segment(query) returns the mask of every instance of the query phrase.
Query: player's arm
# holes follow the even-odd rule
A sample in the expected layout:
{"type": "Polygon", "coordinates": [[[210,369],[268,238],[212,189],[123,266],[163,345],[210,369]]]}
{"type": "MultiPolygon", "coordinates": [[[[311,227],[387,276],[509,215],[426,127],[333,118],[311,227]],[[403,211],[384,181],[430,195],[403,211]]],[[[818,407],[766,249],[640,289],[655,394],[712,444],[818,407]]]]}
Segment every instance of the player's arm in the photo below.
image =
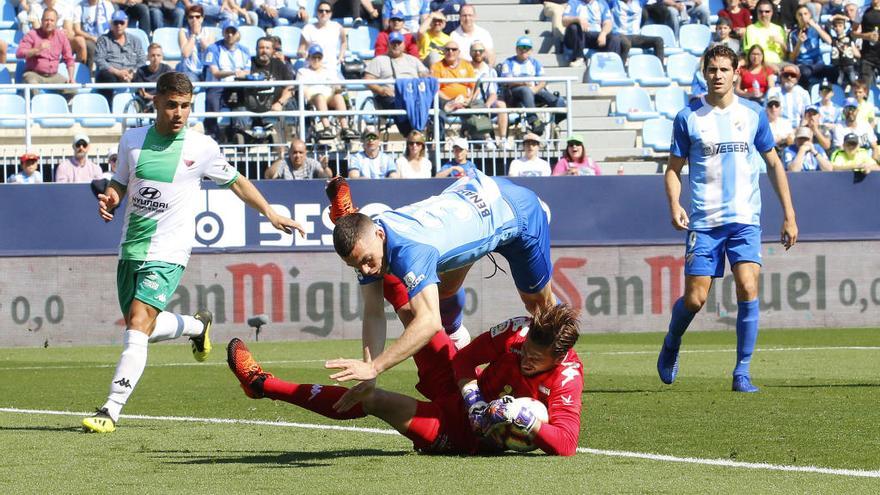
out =
{"type": "Polygon", "coordinates": [[[553,388],[548,399],[548,411],[549,419],[547,423],[536,422],[533,431],[535,435],[535,443],[541,450],[550,455],[572,456],[576,453],[580,429],[582,402],[583,379],[579,371],[571,368],[572,376],[563,378],[564,385],[553,388]]]}
{"type": "Polygon", "coordinates": [[[686,162],[686,158],[670,155],[664,178],[666,194],[670,210],[672,225],[678,230],[684,230],[688,228],[689,220],[687,213],[680,203],[681,185],[681,172],[686,162]]]}
{"type": "Polygon", "coordinates": [[[762,154],[767,165],[767,174],[780,202],[783,212],[784,218],[781,235],[781,241],[786,250],[793,246],[797,242],[798,230],[796,223],[794,208],[792,202],[788,183],[786,173],[779,157],[774,148],[771,148],[762,154]]]}
{"type": "Polygon", "coordinates": [[[299,231],[301,235],[305,235],[304,229],[299,223],[289,218],[277,214],[271,207],[264,197],[254,185],[245,176],[238,176],[230,186],[230,189],[244,202],[251,207],[263,214],[272,224],[277,229],[286,233],[290,234],[295,230],[299,231]]]}
{"type": "Polygon", "coordinates": [[[115,210],[120,203],[126,192],[126,186],[119,183],[112,179],[103,194],[98,194],[99,211],[99,215],[106,223],[113,219],[115,210]]]}

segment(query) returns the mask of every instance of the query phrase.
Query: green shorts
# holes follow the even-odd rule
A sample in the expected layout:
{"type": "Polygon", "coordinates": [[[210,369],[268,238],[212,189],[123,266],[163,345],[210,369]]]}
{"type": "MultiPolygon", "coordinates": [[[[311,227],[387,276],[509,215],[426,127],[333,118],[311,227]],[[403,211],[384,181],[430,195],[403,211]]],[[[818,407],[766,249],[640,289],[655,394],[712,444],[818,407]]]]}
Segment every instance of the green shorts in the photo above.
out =
{"type": "Polygon", "coordinates": [[[134,299],[141,301],[162,311],[170,300],[177,288],[185,270],[184,266],[176,264],[158,261],[151,261],[119,260],[117,268],[117,283],[118,299],[123,315],[128,315],[129,309],[134,299]]]}

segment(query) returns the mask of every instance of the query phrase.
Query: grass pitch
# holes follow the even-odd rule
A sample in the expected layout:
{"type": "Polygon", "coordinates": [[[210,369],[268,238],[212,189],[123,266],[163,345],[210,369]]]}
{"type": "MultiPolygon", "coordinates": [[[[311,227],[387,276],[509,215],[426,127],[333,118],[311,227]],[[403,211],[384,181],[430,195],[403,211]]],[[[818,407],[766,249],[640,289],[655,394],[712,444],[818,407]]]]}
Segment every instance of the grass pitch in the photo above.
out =
{"type": "MultiPolygon", "coordinates": [[[[195,364],[186,343],[151,346],[148,367],[124,413],[150,419],[124,418],[113,435],[81,434],[78,415],[51,414],[47,411],[87,412],[103,402],[119,351],[115,346],[0,350],[0,441],[6,454],[0,458],[0,493],[267,493],[607,493],[880,493],[880,329],[762,331],[752,368],[758,395],[731,394],[730,375],[735,358],[735,337],[731,332],[689,333],[685,338],[678,381],[672,386],[661,385],[654,366],[662,338],[660,334],[583,335],[577,349],[586,365],[587,376],[580,446],[589,449],[670,456],[656,459],[623,457],[586,449],[572,458],[553,458],[538,454],[470,458],[416,455],[405,437],[367,430],[388,428],[375,418],[338,423],[281,402],[247,400],[225,365],[225,343],[219,341],[207,363],[195,364]],[[835,473],[782,471],[807,466],[835,469],[835,473]],[[353,430],[309,428],[292,424],[352,426],[353,430]],[[206,423],[203,418],[231,419],[229,423],[206,423]],[[707,465],[705,460],[720,460],[730,465],[707,465]],[[767,463],[768,468],[756,468],[750,463],[767,463]],[[677,462],[692,457],[697,463],[677,462]]],[[[323,359],[359,355],[357,341],[249,344],[259,361],[278,377],[306,383],[329,383],[323,359]]],[[[409,361],[382,375],[382,387],[414,395],[414,366],[409,361]]]]}

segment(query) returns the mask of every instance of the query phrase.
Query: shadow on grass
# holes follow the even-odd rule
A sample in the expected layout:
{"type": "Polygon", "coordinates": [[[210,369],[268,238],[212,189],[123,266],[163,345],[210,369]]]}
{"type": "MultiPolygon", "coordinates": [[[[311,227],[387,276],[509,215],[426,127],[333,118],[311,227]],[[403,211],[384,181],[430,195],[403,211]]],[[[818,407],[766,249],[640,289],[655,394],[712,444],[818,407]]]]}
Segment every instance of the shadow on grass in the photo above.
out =
{"type": "Polygon", "coordinates": [[[412,451],[394,451],[374,449],[289,452],[274,451],[266,452],[242,451],[236,452],[223,451],[216,454],[201,452],[175,451],[171,450],[152,451],[153,454],[171,464],[188,465],[221,464],[263,464],[267,467],[318,467],[335,465],[331,462],[322,462],[341,458],[360,457],[398,457],[412,454],[412,451]]]}
{"type": "Polygon", "coordinates": [[[46,432],[74,432],[81,433],[83,432],[83,428],[79,426],[0,426],[0,431],[23,431],[46,432]]]}

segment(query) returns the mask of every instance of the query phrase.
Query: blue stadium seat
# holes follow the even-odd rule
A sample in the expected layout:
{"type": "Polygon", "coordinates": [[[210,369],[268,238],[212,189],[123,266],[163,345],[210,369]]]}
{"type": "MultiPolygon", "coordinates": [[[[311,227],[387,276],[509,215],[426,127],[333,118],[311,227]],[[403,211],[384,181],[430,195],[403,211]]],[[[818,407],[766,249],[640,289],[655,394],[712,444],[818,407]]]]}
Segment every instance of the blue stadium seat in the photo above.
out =
{"type": "MultiPolygon", "coordinates": [[[[846,99],[846,95],[843,88],[836,84],[832,84],[833,94],[831,100],[840,107],[842,107],[846,99]]],[[[811,86],[810,91],[810,97],[811,101],[818,104],[821,100],[821,95],[819,90],[820,84],[816,83],[811,86]]]]}
{"type": "Polygon", "coordinates": [[[139,40],[145,53],[150,43],[149,37],[146,32],[139,28],[126,28],[126,36],[132,36],[139,40]]]}
{"type": "Polygon", "coordinates": [[[257,41],[262,37],[266,35],[265,31],[261,28],[257,26],[252,26],[245,25],[237,27],[241,36],[239,44],[247,49],[251,56],[256,56],[256,51],[257,41]]]}
{"type": "Polygon", "coordinates": [[[4,88],[1,86],[12,84],[12,76],[9,71],[5,66],[0,66],[0,94],[15,94],[15,90],[8,88],[4,88]]]}
{"type": "Polygon", "coordinates": [[[687,105],[688,101],[688,97],[686,91],[680,87],[673,86],[659,89],[658,89],[654,96],[656,111],[662,115],[669,118],[674,118],[677,113],[687,105]]]}
{"type": "MultiPolygon", "coordinates": [[[[82,114],[102,114],[111,115],[110,108],[105,97],[95,93],[88,93],[84,94],[78,94],[73,97],[71,101],[71,107],[73,115],[82,114]]],[[[111,118],[86,118],[76,117],[81,126],[89,128],[106,128],[114,126],[117,120],[111,118]]]]}
{"type": "MultiPolygon", "coordinates": [[[[0,94],[0,113],[24,115],[26,112],[24,97],[14,94],[0,94]]],[[[7,119],[9,120],[0,119],[0,128],[25,128],[25,119],[7,119]]]]}
{"type": "Polygon", "coordinates": [[[7,43],[7,62],[14,62],[17,60],[16,53],[17,47],[21,39],[22,35],[20,31],[12,29],[0,29],[0,38],[7,43]]]}
{"type": "Polygon", "coordinates": [[[113,114],[120,114],[124,113],[126,105],[133,99],[133,93],[129,92],[122,92],[114,94],[112,103],[111,110],[113,114]]]}
{"type": "Polygon", "coordinates": [[[23,84],[23,75],[25,67],[25,60],[19,60],[16,64],[14,76],[14,82],[17,84],[23,84]]]}
{"type": "Polygon", "coordinates": [[[277,36],[281,39],[282,45],[282,50],[285,56],[289,58],[296,58],[301,36],[301,27],[286,25],[288,26],[279,26],[274,28],[273,35],[277,36]]]}
{"type": "Polygon", "coordinates": [[[670,78],[666,76],[662,63],[656,56],[647,54],[635,55],[629,58],[629,77],[634,80],[641,86],[662,87],[669,86],[671,82],[670,78]]]}
{"type": "MultiPolygon", "coordinates": [[[[74,68],[74,79],[75,83],[80,84],[89,84],[93,82],[91,76],[91,72],[88,67],[84,64],[76,62],[74,68]]],[[[93,89],[89,88],[80,88],[76,91],[79,93],[91,93],[93,89]]]]}
{"type": "MultiPolygon", "coordinates": [[[[206,92],[201,92],[195,95],[193,106],[192,113],[202,113],[206,111],[206,92]]],[[[187,123],[191,126],[195,125],[202,120],[200,117],[190,117],[187,123]]]]}
{"type": "Polygon", "coordinates": [[[673,128],[673,122],[665,118],[658,118],[645,121],[642,131],[642,137],[643,145],[650,148],[656,152],[667,152],[671,149],[671,144],[673,128]]]}
{"type": "Polygon", "coordinates": [[[372,59],[375,55],[374,48],[379,32],[376,28],[364,25],[354,29],[349,30],[347,34],[347,42],[349,51],[356,54],[362,59],[372,59]]]}
{"type": "Polygon", "coordinates": [[[215,26],[205,26],[202,31],[206,34],[210,32],[215,42],[221,40],[223,36],[222,35],[222,31],[219,27],[215,26]]]}
{"type": "Polygon", "coordinates": [[[681,53],[667,57],[667,73],[670,78],[677,83],[689,86],[692,83],[695,73],[698,69],[699,58],[693,56],[687,53],[681,53]]]}
{"type": "MultiPolygon", "coordinates": [[[[65,98],[59,94],[45,93],[35,95],[31,101],[31,108],[32,114],[70,114],[65,98]]],[[[34,119],[36,123],[45,128],[67,128],[72,127],[75,123],[75,118],[44,118],[38,117],[34,119]]]]}
{"type": "Polygon", "coordinates": [[[164,59],[168,61],[177,61],[181,60],[181,55],[180,46],[178,42],[178,28],[168,27],[164,27],[155,29],[152,36],[153,42],[160,44],[162,47],[164,59]]]}
{"type": "Polygon", "coordinates": [[[701,24],[687,24],[680,27],[679,38],[679,42],[682,49],[689,53],[698,57],[702,55],[711,42],[712,33],[708,26],[701,24]]]}
{"type": "Polygon", "coordinates": [[[683,51],[679,46],[678,41],[675,37],[674,33],[670,27],[663,24],[650,24],[641,27],[641,34],[644,36],[656,36],[661,37],[664,41],[664,51],[666,56],[674,55],[683,51]]]}
{"type": "Polygon", "coordinates": [[[620,89],[615,97],[616,115],[626,116],[627,120],[634,121],[642,121],[659,117],[659,113],[655,111],[653,103],[647,91],[639,87],[632,87],[620,89]]]}
{"type": "Polygon", "coordinates": [[[10,0],[3,0],[2,10],[0,13],[0,29],[14,29],[16,22],[16,8],[10,0]]]}
{"type": "Polygon", "coordinates": [[[597,52],[590,56],[588,70],[588,80],[597,83],[602,86],[631,86],[635,82],[627,76],[622,60],[616,53],[610,52],[597,52]]]}

